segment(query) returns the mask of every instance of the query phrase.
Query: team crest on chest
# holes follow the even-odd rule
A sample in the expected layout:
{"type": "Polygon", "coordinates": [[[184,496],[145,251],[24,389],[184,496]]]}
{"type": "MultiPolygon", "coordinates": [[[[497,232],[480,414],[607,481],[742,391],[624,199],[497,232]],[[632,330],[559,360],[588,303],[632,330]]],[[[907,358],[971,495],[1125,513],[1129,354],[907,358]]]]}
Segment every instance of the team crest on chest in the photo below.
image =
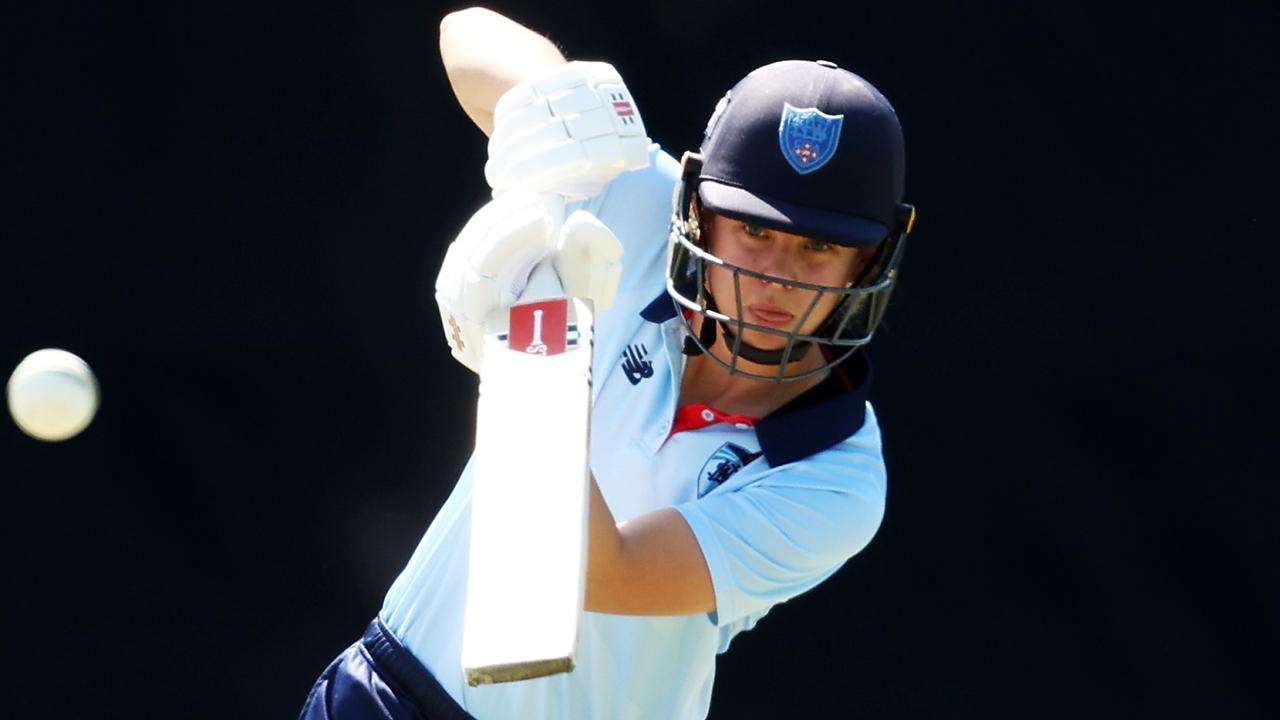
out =
{"type": "Polygon", "coordinates": [[[815,108],[797,108],[785,102],[779,129],[779,139],[782,153],[791,167],[801,174],[808,174],[822,167],[834,157],[838,144],[844,116],[825,114],[815,108]]]}
{"type": "Polygon", "coordinates": [[[730,442],[726,442],[718,448],[706,462],[699,473],[698,482],[698,497],[702,497],[722,484],[743,467],[761,455],[760,452],[751,452],[740,446],[730,442]]]}

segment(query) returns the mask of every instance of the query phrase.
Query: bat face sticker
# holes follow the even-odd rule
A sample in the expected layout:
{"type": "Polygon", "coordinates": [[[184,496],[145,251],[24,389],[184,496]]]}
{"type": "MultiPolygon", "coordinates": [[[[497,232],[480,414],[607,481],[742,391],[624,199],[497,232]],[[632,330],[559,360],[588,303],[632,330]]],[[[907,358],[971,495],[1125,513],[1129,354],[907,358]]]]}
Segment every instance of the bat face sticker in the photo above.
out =
{"type": "Polygon", "coordinates": [[[567,300],[558,299],[513,306],[510,310],[510,326],[508,338],[508,348],[529,354],[554,355],[565,351],[568,332],[567,313],[567,300]]]}

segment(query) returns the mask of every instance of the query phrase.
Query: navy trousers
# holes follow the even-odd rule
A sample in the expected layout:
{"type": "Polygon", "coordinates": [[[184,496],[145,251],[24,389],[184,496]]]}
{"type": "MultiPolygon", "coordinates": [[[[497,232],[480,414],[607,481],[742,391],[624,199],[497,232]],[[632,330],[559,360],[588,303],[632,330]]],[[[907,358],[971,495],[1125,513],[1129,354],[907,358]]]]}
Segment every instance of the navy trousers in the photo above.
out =
{"type": "Polygon", "coordinates": [[[375,617],[359,641],[350,646],[328,666],[313,687],[301,711],[300,720],[475,720],[455,702],[426,669],[394,636],[379,619],[375,617]]]}

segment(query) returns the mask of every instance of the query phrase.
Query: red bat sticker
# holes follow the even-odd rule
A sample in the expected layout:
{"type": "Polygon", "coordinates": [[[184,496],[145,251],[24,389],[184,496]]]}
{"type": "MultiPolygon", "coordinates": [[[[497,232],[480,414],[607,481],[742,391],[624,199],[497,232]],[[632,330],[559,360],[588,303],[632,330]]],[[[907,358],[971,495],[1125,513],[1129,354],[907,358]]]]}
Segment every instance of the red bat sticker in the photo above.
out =
{"type": "Polygon", "coordinates": [[[508,347],[513,350],[530,354],[553,355],[565,352],[568,332],[568,299],[558,299],[535,302],[510,307],[508,347]]]}

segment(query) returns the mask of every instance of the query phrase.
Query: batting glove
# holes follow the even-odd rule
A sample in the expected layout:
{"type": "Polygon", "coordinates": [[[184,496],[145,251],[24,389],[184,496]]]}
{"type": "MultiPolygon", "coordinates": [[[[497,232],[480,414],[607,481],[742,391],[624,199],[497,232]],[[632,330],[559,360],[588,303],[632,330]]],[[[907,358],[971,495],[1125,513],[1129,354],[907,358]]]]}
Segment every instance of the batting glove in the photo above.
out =
{"type": "Polygon", "coordinates": [[[553,263],[565,293],[570,296],[591,300],[596,313],[608,310],[614,303],[621,272],[622,245],[612,231],[593,214],[578,209],[566,220],[557,243],[557,251],[553,263]]]}
{"type": "Polygon", "coordinates": [[[533,267],[554,251],[563,218],[563,201],[552,195],[520,192],[504,194],[485,205],[469,220],[447,250],[436,280],[435,293],[445,335],[455,359],[475,372],[479,373],[485,321],[490,312],[512,305],[524,288],[533,267]]]}
{"type": "Polygon", "coordinates": [[[553,265],[566,294],[592,301],[598,313],[613,306],[621,270],[622,246],[612,232],[592,214],[579,210],[563,222],[564,202],[559,196],[525,192],[505,193],[487,204],[470,219],[448,249],[435,282],[435,296],[440,312],[443,330],[454,358],[478,374],[483,354],[484,323],[491,314],[515,303],[524,289],[533,267],[554,253],[553,265]]]}
{"type": "Polygon", "coordinates": [[[615,69],[609,63],[573,61],[544,75],[515,85],[501,97],[494,108],[494,130],[488,143],[489,159],[485,167],[486,179],[496,194],[514,189],[556,193],[573,201],[597,195],[608,182],[623,172],[648,166],[650,140],[631,95],[615,69]]]}

